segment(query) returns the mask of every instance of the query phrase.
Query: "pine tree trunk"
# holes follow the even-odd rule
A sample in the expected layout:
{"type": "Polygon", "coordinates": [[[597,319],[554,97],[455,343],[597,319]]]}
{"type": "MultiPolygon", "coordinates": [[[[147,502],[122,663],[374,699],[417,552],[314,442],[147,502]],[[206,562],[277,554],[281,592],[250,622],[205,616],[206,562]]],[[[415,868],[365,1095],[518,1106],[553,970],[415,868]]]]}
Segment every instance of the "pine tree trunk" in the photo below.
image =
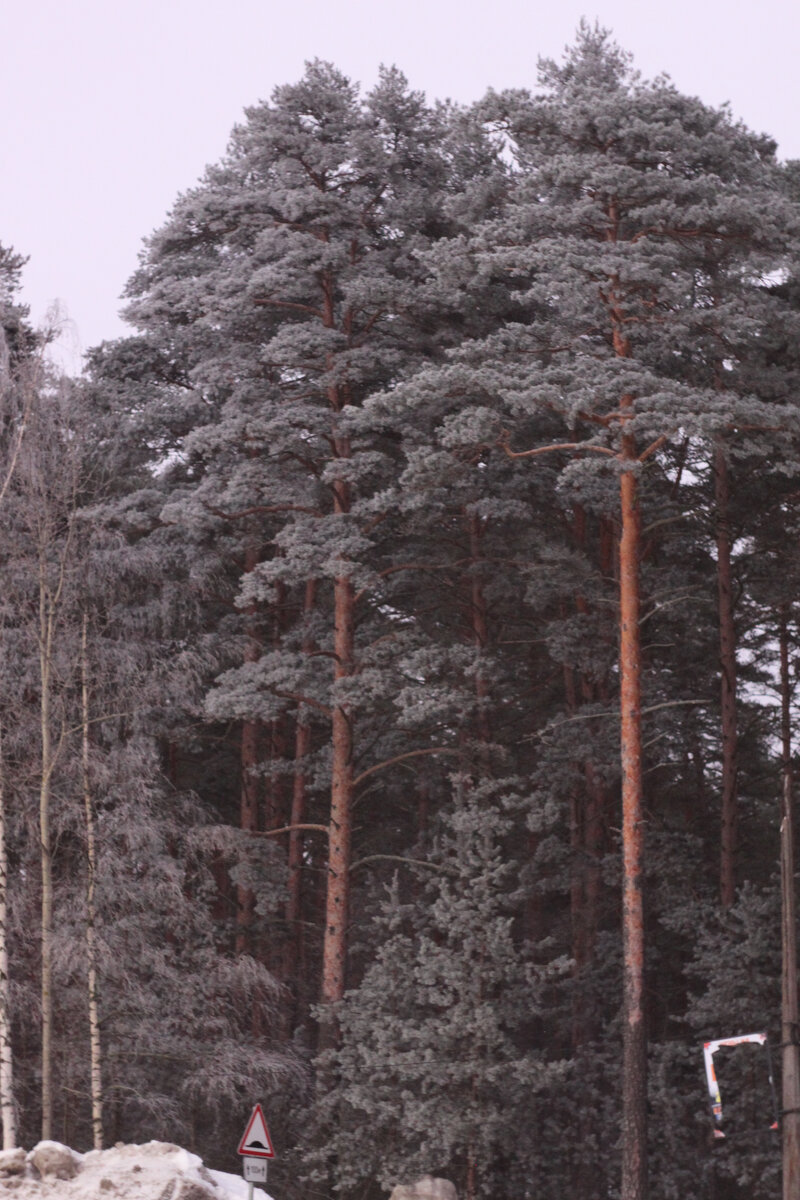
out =
{"type": "Polygon", "coordinates": [[[289,740],[288,720],[285,714],[269,722],[268,753],[267,761],[270,767],[265,786],[263,800],[263,828],[270,831],[287,825],[290,808],[287,798],[286,782],[280,766],[286,759],[289,740]]]}
{"type": "Polygon", "coordinates": [[[601,858],[603,851],[605,815],[608,801],[607,789],[594,764],[590,762],[585,767],[586,789],[586,802],[584,828],[585,884],[586,929],[585,934],[585,949],[587,961],[593,960],[597,934],[602,886],[601,858]]]}
{"type": "Polygon", "coordinates": [[[644,834],[641,735],[641,682],[639,606],[640,519],[635,450],[631,436],[623,436],[620,484],[621,511],[620,566],[620,678],[623,835],[623,1027],[622,1200],[647,1200],[647,1049],[644,1004],[644,939],[643,872],[644,834]]]}
{"type": "MultiPolygon", "coordinates": [[[[285,777],[281,769],[274,770],[275,764],[282,762],[286,757],[289,738],[288,719],[285,713],[269,722],[268,751],[267,756],[270,769],[267,774],[264,789],[262,826],[264,830],[272,830],[286,825],[289,817],[285,777]]],[[[274,584],[275,592],[272,626],[272,649],[280,650],[286,622],[287,597],[285,584],[279,580],[274,584]]],[[[269,962],[266,954],[263,961],[269,962]]]]}
{"type": "Polygon", "coordinates": [[[5,770],[2,747],[2,732],[0,729],[0,1119],[3,1137],[2,1144],[4,1150],[14,1149],[16,1145],[16,1114],[14,1098],[14,1079],[11,1034],[11,1016],[7,913],[8,864],[6,845],[5,810],[5,770]]]}
{"type": "Polygon", "coordinates": [[[587,794],[579,785],[575,787],[570,799],[570,841],[572,864],[570,896],[571,948],[573,964],[572,1028],[571,1033],[572,1050],[577,1051],[592,1035],[594,1026],[592,1009],[586,997],[586,973],[593,960],[598,923],[598,913],[601,885],[600,865],[601,809],[598,804],[602,794],[598,789],[591,764],[587,764],[585,772],[587,794]]]}
{"type": "Polygon", "coordinates": [[[718,440],[714,453],[717,566],[721,681],[722,767],[720,894],[723,907],[729,908],[735,900],[738,827],[737,765],[738,755],[738,742],[736,696],[736,638],[733,611],[733,596],[731,562],[730,503],[729,475],[724,446],[718,440]]]}
{"type": "Polygon", "coordinates": [[[88,1002],[90,1051],[90,1080],[93,1144],[95,1150],[103,1150],[103,1108],[102,1055],[99,1014],[95,893],[97,860],[94,810],[90,777],[90,736],[88,658],[88,616],[84,613],[81,640],[81,705],[82,727],[82,773],[87,852],[86,931],[88,1002]]]}
{"type": "MultiPolygon", "coordinates": [[[[260,728],[257,721],[245,720],[242,725],[240,745],[240,827],[242,831],[253,832],[258,831],[258,782],[255,771],[259,764],[260,728]]],[[[237,924],[235,944],[237,955],[252,952],[251,933],[255,910],[255,895],[252,889],[240,883],[237,887],[237,924]]]]}
{"type": "MultiPolygon", "coordinates": [[[[245,720],[242,724],[240,740],[240,829],[245,832],[256,832],[259,827],[259,786],[256,772],[260,762],[260,723],[256,720],[245,720]]],[[[237,954],[252,953],[251,933],[255,912],[255,895],[252,889],[239,883],[237,890],[236,926],[235,947],[237,954]]],[[[246,663],[257,662],[261,654],[261,645],[254,626],[255,610],[254,604],[248,611],[245,626],[246,640],[243,659],[246,663]]],[[[245,551],[244,574],[251,572],[258,563],[258,553],[254,541],[249,539],[245,551]]]]}
{"type": "MultiPolygon", "coordinates": [[[[332,771],[327,890],[323,960],[322,1004],[335,1004],[343,998],[345,988],[348,920],[349,912],[349,875],[351,854],[352,793],[353,787],[352,734],[349,715],[345,706],[340,702],[334,704],[332,723],[332,771]]],[[[341,577],[334,581],[335,624],[334,651],[336,656],[334,674],[335,682],[351,675],[354,641],[354,592],[349,578],[341,577]]]]}
{"type": "MultiPolygon", "coordinates": [[[[353,675],[355,639],[355,592],[350,576],[343,574],[334,578],[334,699],[332,709],[332,767],[330,816],[328,840],[328,869],[324,933],[321,999],[323,1006],[334,1005],[343,999],[346,983],[346,967],[349,913],[353,784],[353,734],[348,706],[336,694],[336,684],[353,675]]],[[[333,484],[334,514],[344,516],[350,512],[350,488],[345,480],[339,479],[333,484]]],[[[329,1016],[323,1019],[320,1031],[320,1045],[323,1049],[335,1044],[338,1035],[335,1020],[329,1016]]],[[[348,459],[352,456],[349,439],[343,436],[334,436],[334,447],[337,458],[348,459]]],[[[342,401],[336,390],[331,388],[331,400],[334,413],[341,411],[342,401]]]]}
{"type": "MultiPolygon", "coordinates": [[[[472,511],[467,519],[469,533],[471,570],[470,607],[470,623],[472,639],[478,655],[483,656],[488,642],[488,613],[482,578],[479,572],[479,564],[481,556],[481,524],[480,517],[472,511]]],[[[489,687],[483,671],[479,665],[475,678],[475,688],[477,707],[477,734],[482,747],[483,766],[488,773],[489,765],[488,747],[491,739],[487,707],[489,695],[489,687]]]]}
{"type": "MultiPolygon", "coordinates": [[[[644,832],[641,720],[640,584],[641,530],[637,473],[637,455],[634,437],[625,432],[625,421],[633,415],[633,397],[626,393],[620,400],[621,427],[620,474],[621,533],[619,547],[620,708],[621,730],[623,889],[623,1056],[622,1167],[621,1200],[648,1200],[647,1149],[647,1042],[644,1007],[644,975],[645,941],[643,892],[644,832]]],[[[614,353],[618,358],[628,358],[632,350],[616,291],[618,281],[615,276],[607,299],[614,353]]],[[[609,203],[607,241],[617,243],[621,215],[615,199],[609,203]]]]}
{"type": "MultiPolygon", "coordinates": [[[[337,682],[353,675],[355,639],[355,590],[348,574],[340,574],[334,580],[334,696],[332,708],[332,766],[330,816],[328,839],[328,866],[323,953],[321,999],[324,1007],[340,1002],[345,992],[349,915],[353,785],[353,732],[348,708],[335,693],[337,682]]],[[[341,462],[352,457],[350,438],[338,430],[338,416],[350,401],[348,385],[331,384],[327,390],[332,416],[332,446],[334,458],[341,462]]],[[[328,329],[336,328],[336,283],[332,272],[325,271],[321,277],[323,325],[328,329]]],[[[351,510],[351,489],[346,479],[337,478],[332,485],[334,515],[345,518],[351,510]]],[[[323,1018],[320,1029],[320,1047],[324,1049],[335,1044],[338,1039],[337,1022],[329,1015],[323,1018]]],[[[341,333],[349,340],[353,314],[344,311],[341,321],[341,333]]],[[[334,355],[329,353],[326,364],[329,371],[334,367],[334,355]]]]}
{"type": "Polygon", "coordinates": [[[572,971],[573,978],[572,1001],[571,1042],[574,1054],[585,1041],[586,1007],[584,992],[584,974],[586,963],[586,922],[584,876],[584,863],[583,798],[580,786],[576,785],[570,794],[570,849],[571,855],[570,914],[572,971]]]}
{"type": "Polygon", "coordinates": [[[304,840],[303,831],[295,827],[305,823],[307,777],[304,763],[312,748],[312,731],[310,725],[302,718],[297,725],[295,735],[295,773],[292,785],[289,843],[287,863],[288,871],[287,898],[285,910],[285,917],[288,937],[286,959],[286,978],[293,991],[297,990],[298,964],[302,961],[304,940],[302,916],[304,840]]]}
{"type": "MultiPolygon", "coordinates": [[[[298,964],[303,958],[302,893],[302,872],[304,844],[303,831],[297,827],[305,822],[307,780],[305,762],[312,748],[312,728],[302,714],[298,718],[295,734],[295,772],[292,789],[288,854],[288,882],[286,910],[285,914],[289,940],[287,958],[287,977],[296,990],[298,964]]],[[[314,608],[317,581],[309,580],[306,584],[304,602],[304,620],[308,623],[314,608]]],[[[313,640],[307,632],[303,639],[303,652],[309,655],[313,650],[313,640]]]]}
{"type": "MultiPolygon", "coordinates": [[[[575,761],[572,769],[583,776],[583,786],[576,785],[571,800],[571,847],[572,859],[571,908],[572,952],[576,984],[573,995],[572,1016],[572,1047],[575,1052],[591,1035],[591,1012],[585,996],[585,970],[592,960],[599,918],[598,912],[601,892],[600,856],[602,851],[604,820],[608,796],[593,760],[575,761]]],[[[605,520],[600,525],[600,569],[605,575],[613,572],[613,530],[609,521],[605,520]]],[[[587,515],[584,507],[576,502],[573,512],[572,533],[574,543],[583,555],[587,553],[587,515]]],[[[568,708],[573,715],[577,710],[579,692],[575,679],[575,670],[567,665],[565,669],[565,686],[568,708]]],[[[579,675],[581,702],[594,704],[601,688],[581,671],[579,675]]],[[[588,615],[591,610],[585,596],[578,592],[575,597],[575,608],[578,613],[588,615]]],[[[586,1182],[583,1177],[576,1181],[579,1192],[586,1182]]],[[[562,615],[567,616],[566,605],[562,615]]]]}
{"type": "Polygon", "coordinates": [[[797,1200],[800,1195],[800,1049],[798,1035],[797,934],[794,864],[793,798],[788,637],[788,605],[782,604],[780,612],[780,655],[782,750],[782,816],[780,832],[782,914],[782,1148],[783,1200],[797,1200]]]}

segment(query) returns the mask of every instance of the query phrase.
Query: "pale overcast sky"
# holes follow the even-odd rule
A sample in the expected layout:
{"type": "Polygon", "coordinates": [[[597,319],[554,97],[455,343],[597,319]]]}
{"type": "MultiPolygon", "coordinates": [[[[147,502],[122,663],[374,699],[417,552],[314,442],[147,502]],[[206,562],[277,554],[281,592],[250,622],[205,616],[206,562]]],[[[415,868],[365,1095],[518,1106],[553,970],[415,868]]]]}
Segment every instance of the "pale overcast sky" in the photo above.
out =
{"type": "Polygon", "coordinates": [[[559,4],[519,0],[281,0],[0,0],[3,60],[0,76],[4,134],[0,142],[0,241],[29,256],[24,295],[38,323],[53,300],[61,301],[73,323],[73,353],[66,347],[61,361],[75,361],[75,350],[124,333],[118,296],[135,265],[142,238],[161,223],[177,194],[194,184],[206,165],[223,155],[230,130],[246,106],[269,96],[274,86],[298,79],[308,58],[326,58],[368,87],[376,80],[378,63],[396,63],[427,96],[469,101],[480,97],[488,87],[535,86],[537,56],[559,57],[583,15],[612,29],[646,77],[666,71],[680,88],[716,105],[729,100],[736,116],[777,138],[782,158],[800,158],[800,5],[794,0],[669,0],[659,5],[633,0],[564,0],[559,4]]]}

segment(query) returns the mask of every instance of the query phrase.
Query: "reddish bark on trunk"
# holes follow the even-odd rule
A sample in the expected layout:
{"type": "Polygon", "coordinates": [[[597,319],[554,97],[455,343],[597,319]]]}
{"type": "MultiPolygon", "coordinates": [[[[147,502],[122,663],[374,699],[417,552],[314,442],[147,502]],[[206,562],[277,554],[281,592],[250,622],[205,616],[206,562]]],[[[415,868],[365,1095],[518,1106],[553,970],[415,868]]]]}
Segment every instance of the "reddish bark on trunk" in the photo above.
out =
{"type": "Polygon", "coordinates": [[[609,794],[593,763],[588,763],[585,770],[586,786],[586,805],[584,831],[585,878],[584,884],[587,928],[586,933],[586,952],[588,960],[593,958],[597,932],[602,881],[601,864],[605,834],[605,820],[609,794]]]}
{"type": "MultiPolygon", "coordinates": [[[[306,793],[307,777],[304,763],[312,748],[312,732],[310,724],[301,714],[296,725],[294,754],[295,766],[289,822],[290,826],[288,850],[288,892],[285,913],[288,935],[286,976],[292,986],[296,987],[298,965],[304,957],[302,913],[302,896],[304,840],[303,831],[296,827],[306,822],[306,793]]],[[[314,608],[316,585],[314,579],[306,583],[304,603],[304,618],[308,619],[314,608]]],[[[303,641],[304,653],[312,653],[313,641],[307,634],[303,641]]]]}
{"type": "MultiPolygon", "coordinates": [[[[349,916],[353,781],[353,734],[348,706],[334,696],[332,715],[332,763],[327,886],[323,948],[321,1000],[323,1005],[333,1005],[342,999],[345,991],[349,916]]],[[[354,669],[355,623],[355,590],[348,575],[343,574],[334,579],[334,686],[341,680],[352,676],[354,669]]],[[[338,480],[333,485],[334,514],[343,516],[350,512],[350,490],[346,481],[338,480]]],[[[323,1019],[320,1031],[320,1045],[323,1049],[335,1044],[338,1036],[335,1020],[323,1019]]],[[[335,455],[341,459],[350,459],[350,443],[346,437],[336,436],[334,440],[335,455]]],[[[335,412],[340,411],[343,402],[335,388],[331,390],[331,403],[335,412]]]]}
{"type": "MultiPolygon", "coordinates": [[[[344,993],[349,894],[349,881],[353,769],[352,758],[352,736],[349,716],[344,705],[336,704],[333,709],[331,802],[325,938],[324,942],[322,1003],[338,1002],[344,993]]],[[[350,676],[352,662],[354,593],[349,579],[342,578],[335,580],[335,681],[350,676]]]]}
{"type": "MultiPolygon", "coordinates": [[[[470,623],[472,639],[478,654],[482,654],[488,644],[488,612],[482,579],[479,573],[479,565],[481,554],[481,522],[477,514],[471,513],[468,518],[471,567],[470,623]]],[[[477,729],[478,737],[484,748],[483,753],[484,767],[488,769],[488,753],[487,748],[491,738],[487,707],[489,694],[489,685],[479,665],[475,678],[475,689],[477,704],[477,729]]]]}
{"type": "MultiPolygon", "coordinates": [[[[334,1005],[342,999],[346,985],[350,884],[353,784],[353,731],[347,705],[334,696],[332,708],[332,745],[331,788],[322,972],[320,999],[323,1006],[334,1005]]],[[[348,574],[344,571],[334,579],[334,687],[339,680],[350,677],[354,670],[355,624],[355,590],[348,574]]],[[[351,401],[348,386],[333,383],[327,389],[332,418],[332,447],[334,460],[351,459],[351,443],[338,429],[338,416],[351,401]]],[[[337,328],[336,283],[332,270],[321,272],[322,324],[329,329],[337,328]]],[[[345,479],[335,479],[332,485],[334,515],[344,517],[351,511],[351,487],[345,479]]],[[[338,1037],[337,1023],[331,1014],[322,1018],[319,1035],[320,1048],[325,1049],[336,1044],[338,1037]]],[[[352,330],[352,312],[344,310],[338,326],[348,341],[352,330]]],[[[328,353],[325,366],[332,372],[335,355],[328,353]]],[[[351,250],[354,254],[358,245],[354,242],[351,250]]]]}
{"type": "Polygon", "coordinates": [[[583,799],[580,788],[577,784],[570,795],[570,847],[572,863],[570,891],[570,913],[573,986],[572,999],[572,1025],[571,1036],[573,1052],[583,1043],[586,1006],[583,991],[582,974],[587,961],[586,944],[585,900],[583,874],[583,830],[582,807],[583,799]]]}
{"type": "Polygon", "coordinates": [[[289,835],[288,868],[289,875],[286,917],[291,933],[295,938],[299,936],[296,926],[301,913],[301,877],[304,841],[303,831],[295,827],[304,823],[306,818],[306,771],[301,765],[311,751],[311,728],[306,721],[300,720],[296,728],[295,745],[295,760],[298,772],[294,775],[290,823],[293,827],[289,835]]]}
{"type": "MultiPolygon", "coordinates": [[[[643,994],[644,968],[643,850],[644,840],[641,733],[641,679],[639,605],[640,517],[636,471],[636,456],[632,438],[623,435],[621,460],[623,469],[620,477],[621,531],[619,550],[621,755],[623,827],[623,1031],[622,1200],[645,1200],[647,1193],[647,1132],[646,1113],[647,1091],[647,1049],[643,994]]],[[[622,408],[630,407],[630,400],[623,400],[622,408]]]]}
{"type": "Polygon", "coordinates": [[[570,909],[575,985],[572,1010],[572,1044],[575,1051],[593,1035],[592,1009],[584,992],[582,975],[594,958],[602,890],[601,859],[603,851],[608,794],[593,764],[587,762],[584,767],[584,787],[576,786],[570,801],[570,839],[573,864],[570,892],[570,909]]]}
{"type": "MultiPolygon", "coordinates": [[[[254,833],[259,827],[259,794],[258,781],[255,772],[260,760],[260,727],[257,721],[243,721],[240,740],[240,830],[254,833]]],[[[237,902],[235,948],[237,953],[251,953],[250,934],[255,912],[255,893],[240,884],[237,888],[237,902]]],[[[248,610],[245,623],[246,641],[243,658],[246,663],[258,661],[261,651],[261,645],[254,628],[255,605],[248,610]]],[[[251,541],[246,547],[244,569],[245,573],[252,571],[258,563],[258,552],[251,541]]]]}
{"type": "MultiPolygon", "coordinates": [[[[253,833],[258,830],[258,782],[253,769],[259,765],[259,725],[253,721],[245,721],[242,726],[240,746],[240,830],[253,833]]],[[[237,885],[236,953],[247,953],[251,951],[250,939],[255,909],[255,892],[243,885],[237,885]]]]}
{"type": "MultiPolygon", "coordinates": [[[[289,808],[285,775],[280,770],[268,773],[264,786],[262,828],[268,830],[282,827],[288,823],[289,808]]],[[[268,761],[272,764],[280,763],[286,758],[290,735],[288,719],[285,714],[270,721],[268,741],[268,761]]],[[[275,583],[275,599],[273,609],[272,645],[275,650],[280,648],[286,624],[287,597],[286,588],[282,581],[275,583]]]]}
{"type": "MultiPolygon", "coordinates": [[[[582,975],[593,959],[598,925],[601,890],[600,858],[602,853],[609,795],[593,760],[575,761],[574,771],[583,775],[583,786],[577,785],[571,798],[570,826],[571,830],[572,877],[570,893],[572,945],[575,983],[572,1007],[572,1043],[574,1052],[592,1035],[592,1012],[586,996],[582,975]]],[[[576,684],[574,667],[565,666],[565,686],[568,708],[572,714],[578,709],[578,692],[582,703],[595,703],[599,698],[608,699],[608,683],[590,678],[582,672],[578,672],[579,688],[576,684]]],[[[613,525],[604,518],[599,527],[600,570],[607,576],[613,571],[613,525]]],[[[572,531],[575,545],[586,554],[588,544],[588,522],[584,506],[575,504],[572,531]]],[[[575,608],[578,613],[588,614],[592,611],[585,596],[579,593],[575,596],[575,608]]],[[[585,1182],[582,1175],[575,1186],[582,1186],[585,1182]]],[[[561,615],[568,615],[565,605],[561,615]]]]}
{"type": "MultiPolygon", "coordinates": [[[[621,444],[619,453],[621,526],[619,546],[620,709],[621,725],[623,894],[623,1079],[621,1200],[648,1200],[647,1126],[647,1042],[644,1009],[644,967],[645,945],[643,890],[644,841],[641,712],[640,585],[641,533],[637,472],[638,457],[634,437],[624,431],[627,419],[633,416],[633,395],[625,394],[620,403],[621,444]]],[[[621,358],[631,357],[631,346],[626,331],[625,314],[617,295],[618,278],[614,275],[607,302],[614,353],[621,358]]],[[[609,203],[607,241],[617,243],[621,216],[616,200],[609,203]]]]}

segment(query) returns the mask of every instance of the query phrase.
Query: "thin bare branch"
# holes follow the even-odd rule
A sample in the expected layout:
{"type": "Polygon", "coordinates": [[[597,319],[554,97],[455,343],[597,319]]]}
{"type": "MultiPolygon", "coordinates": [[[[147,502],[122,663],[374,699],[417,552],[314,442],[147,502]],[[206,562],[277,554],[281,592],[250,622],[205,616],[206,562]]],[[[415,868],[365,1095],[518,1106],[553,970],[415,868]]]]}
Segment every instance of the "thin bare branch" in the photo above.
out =
{"type": "Polygon", "coordinates": [[[515,452],[511,450],[507,434],[498,439],[497,445],[503,449],[509,458],[516,459],[529,458],[556,451],[583,451],[594,452],[616,458],[616,451],[589,443],[575,442],[568,442],[552,444],[546,446],[538,447],[525,451],[515,452]]]}
{"type": "Polygon", "coordinates": [[[253,830],[247,831],[249,836],[258,837],[272,837],[287,833],[298,831],[315,831],[324,833],[328,835],[330,831],[328,826],[320,824],[298,823],[266,831],[261,831],[253,830]]]}
{"type": "Polygon", "coordinates": [[[391,861],[410,866],[417,866],[454,876],[459,872],[443,864],[437,864],[418,859],[406,858],[401,856],[385,854],[373,854],[353,863],[350,868],[351,872],[375,861],[391,861]]]}
{"type": "Polygon", "coordinates": [[[353,788],[357,786],[370,776],[388,767],[413,758],[438,754],[453,756],[459,756],[462,752],[456,749],[448,747],[437,747],[413,750],[393,757],[371,767],[363,772],[353,780],[353,788]]]}

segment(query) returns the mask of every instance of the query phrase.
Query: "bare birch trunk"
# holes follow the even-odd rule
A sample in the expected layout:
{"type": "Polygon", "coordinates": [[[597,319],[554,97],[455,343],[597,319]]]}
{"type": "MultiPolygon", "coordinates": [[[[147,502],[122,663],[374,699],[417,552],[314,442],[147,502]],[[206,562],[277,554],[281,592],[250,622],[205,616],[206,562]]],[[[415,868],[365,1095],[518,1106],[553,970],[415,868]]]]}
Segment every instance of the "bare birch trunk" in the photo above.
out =
{"type": "Polygon", "coordinates": [[[95,895],[97,863],[95,821],[90,775],[90,738],[88,644],[88,615],[84,612],[81,639],[81,713],[82,735],[82,776],[87,852],[86,929],[88,1002],[90,1049],[90,1084],[93,1142],[94,1149],[103,1150],[103,1108],[102,1053],[99,1013],[95,895]]]}
{"type": "Polygon", "coordinates": [[[0,1120],[2,1127],[4,1150],[15,1149],[17,1139],[13,1063],[11,1036],[11,1018],[7,915],[8,911],[7,901],[8,871],[5,824],[5,772],[2,751],[2,730],[0,730],[0,1120]]]}
{"type": "Polygon", "coordinates": [[[53,765],[52,730],[51,726],[52,652],[54,625],[53,607],[48,598],[45,560],[40,558],[39,603],[39,621],[41,768],[39,809],[41,876],[41,1030],[42,1036],[41,1067],[42,1141],[53,1137],[53,1066],[52,1057],[53,1035],[53,885],[50,819],[51,781],[53,765]]]}
{"type": "Polygon", "coordinates": [[[722,782],[720,858],[720,894],[723,907],[729,908],[735,900],[738,829],[738,810],[737,779],[738,741],[736,695],[736,639],[733,609],[730,520],[729,516],[730,492],[728,469],[724,446],[718,441],[714,453],[717,566],[721,682],[722,782]]]}
{"type": "MultiPolygon", "coordinates": [[[[623,835],[623,1031],[622,1200],[645,1200],[647,1193],[647,1047],[644,1008],[644,932],[643,875],[644,834],[641,735],[641,679],[639,605],[640,516],[633,440],[625,434],[622,447],[620,569],[620,678],[623,835]]],[[[623,409],[631,404],[623,400],[623,409]]]]}
{"type": "MultiPolygon", "coordinates": [[[[0,1123],[2,1127],[2,1146],[4,1150],[15,1149],[17,1144],[16,1108],[14,1098],[14,1077],[11,1029],[10,979],[8,949],[8,865],[6,835],[5,776],[2,743],[2,730],[0,726],[0,1123]]],[[[15,472],[24,435],[36,395],[37,380],[35,372],[27,377],[23,395],[23,406],[18,424],[18,430],[0,491],[0,502],[4,498],[15,472]]]]}
{"type": "Polygon", "coordinates": [[[788,636],[788,605],[782,604],[780,611],[780,661],[782,760],[782,817],[780,829],[782,917],[782,1150],[783,1200],[797,1200],[800,1195],[800,1047],[798,1037],[797,936],[794,864],[793,797],[788,636]]]}

